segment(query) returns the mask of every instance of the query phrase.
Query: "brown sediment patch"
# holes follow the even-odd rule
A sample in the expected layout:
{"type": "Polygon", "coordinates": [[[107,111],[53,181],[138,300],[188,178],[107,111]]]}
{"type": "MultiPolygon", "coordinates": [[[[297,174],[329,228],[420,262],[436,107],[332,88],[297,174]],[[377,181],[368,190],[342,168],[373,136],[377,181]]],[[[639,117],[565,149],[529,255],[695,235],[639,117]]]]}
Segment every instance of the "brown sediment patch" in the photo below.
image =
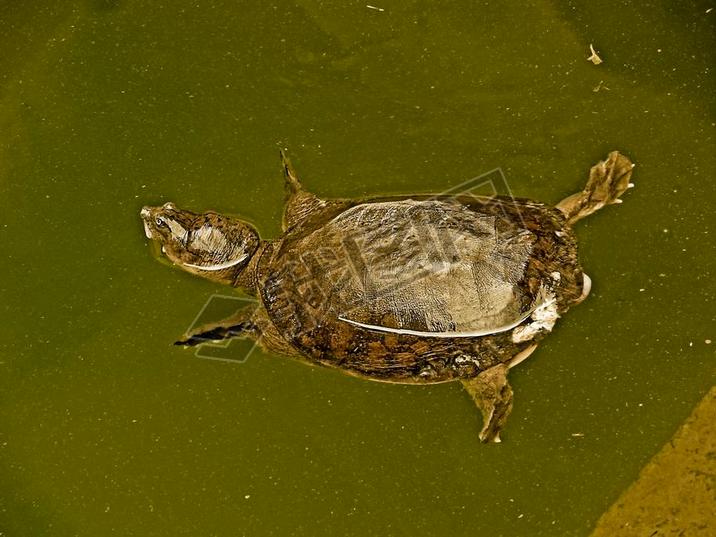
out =
{"type": "Polygon", "coordinates": [[[639,477],[601,517],[591,537],[612,537],[709,536],[716,535],[716,418],[716,387],[713,387],[699,404],[673,437],[641,471],[639,477]]]}

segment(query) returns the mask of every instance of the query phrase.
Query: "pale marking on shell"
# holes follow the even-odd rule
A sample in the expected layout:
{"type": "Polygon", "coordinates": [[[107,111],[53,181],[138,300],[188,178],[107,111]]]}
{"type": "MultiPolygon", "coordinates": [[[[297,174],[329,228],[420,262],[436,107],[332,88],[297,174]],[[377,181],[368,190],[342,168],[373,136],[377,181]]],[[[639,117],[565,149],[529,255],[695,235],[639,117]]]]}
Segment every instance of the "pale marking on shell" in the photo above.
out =
{"type": "Polygon", "coordinates": [[[412,335],[424,337],[450,338],[477,337],[495,334],[512,330],[534,314],[537,308],[534,308],[513,322],[503,326],[491,329],[466,332],[451,332],[447,331],[437,332],[432,332],[386,327],[358,322],[342,316],[338,316],[338,319],[353,325],[366,329],[397,334],[412,335]]]}
{"type": "Polygon", "coordinates": [[[473,364],[479,368],[481,366],[479,358],[463,354],[463,355],[458,356],[455,360],[456,365],[461,366],[469,364],[473,364]]]}

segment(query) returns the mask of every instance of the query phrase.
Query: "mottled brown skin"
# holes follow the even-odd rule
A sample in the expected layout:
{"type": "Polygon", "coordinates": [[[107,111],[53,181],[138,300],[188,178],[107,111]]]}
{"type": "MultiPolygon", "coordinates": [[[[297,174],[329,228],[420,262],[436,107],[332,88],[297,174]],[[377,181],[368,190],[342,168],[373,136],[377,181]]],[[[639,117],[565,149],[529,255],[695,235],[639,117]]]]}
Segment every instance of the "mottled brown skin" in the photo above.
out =
{"type": "Polygon", "coordinates": [[[252,262],[261,242],[255,229],[240,219],[209,211],[199,214],[186,210],[180,210],[172,203],[167,203],[160,207],[144,207],[141,212],[147,237],[160,242],[164,254],[176,265],[193,274],[208,278],[219,283],[235,285],[246,267],[252,262]],[[223,265],[227,265],[226,269],[214,270],[223,265]],[[200,267],[212,267],[210,271],[200,267]]]}
{"type": "Polygon", "coordinates": [[[606,205],[621,202],[619,196],[628,188],[633,164],[617,152],[611,152],[606,160],[592,167],[589,180],[583,191],[566,198],[555,207],[524,199],[460,197],[454,198],[427,197],[380,198],[366,201],[324,200],[304,190],[288,160],[281,154],[288,199],[284,214],[284,235],[273,241],[260,240],[255,229],[245,221],[211,212],[200,214],[179,210],[171,203],[158,207],[144,207],[141,213],[147,236],[161,244],[167,257],[178,267],[207,279],[241,288],[260,299],[258,305],[221,322],[199,328],[176,344],[195,345],[211,340],[243,336],[257,339],[267,350],[311,363],[336,368],[355,376],[377,381],[425,384],[460,380],[484,416],[480,440],[500,442],[499,434],[512,407],[512,391],[507,380],[508,369],[525,358],[551,329],[529,319],[511,330],[475,337],[429,337],[376,331],[340,321],[334,316],[322,316],[319,296],[312,296],[307,266],[292,264],[298,241],[352,207],[366,203],[405,200],[451,200],[481,214],[495,217],[496,227],[528,230],[532,235],[532,248],[521,280],[517,284],[522,295],[534,297],[545,283],[554,294],[554,319],[585,298],[588,286],[578,261],[576,240],[570,225],[606,205]],[[535,328],[527,338],[515,338],[515,332],[526,327],[535,328]],[[561,275],[555,282],[552,273],[561,275]]]}

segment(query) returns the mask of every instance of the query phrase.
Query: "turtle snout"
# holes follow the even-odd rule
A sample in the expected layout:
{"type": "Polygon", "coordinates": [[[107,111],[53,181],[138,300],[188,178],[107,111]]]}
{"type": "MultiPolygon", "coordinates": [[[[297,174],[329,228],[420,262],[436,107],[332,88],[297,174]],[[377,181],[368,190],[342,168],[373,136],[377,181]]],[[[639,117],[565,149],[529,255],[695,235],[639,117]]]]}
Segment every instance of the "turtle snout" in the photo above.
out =
{"type": "Polygon", "coordinates": [[[151,240],[153,237],[151,226],[150,224],[152,216],[152,210],[146,206],[141,209],[140,214],[143,224],[146,237],[151,240]]]}

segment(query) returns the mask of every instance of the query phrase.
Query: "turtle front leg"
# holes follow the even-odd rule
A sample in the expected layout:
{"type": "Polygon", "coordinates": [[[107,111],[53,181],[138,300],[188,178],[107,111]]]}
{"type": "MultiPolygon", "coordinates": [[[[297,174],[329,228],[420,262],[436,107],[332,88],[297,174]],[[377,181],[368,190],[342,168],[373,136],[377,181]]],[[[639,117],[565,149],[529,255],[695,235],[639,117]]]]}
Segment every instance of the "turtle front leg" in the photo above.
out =
{"type": "Polygon", "coordinates": [[[608,156],[606,160],[598,163],[591,168],[588,182],[583,191],[568,197],[557,204],[557,208],[563,212],[569,225],[607,205],[621,203],[620,196],[629,188],[634,186],[630,181],[631,176],[634,165],[629,158],[614,150],[608,156]]]}
{"type": "Polygon", "coordinates": [[[175,342],[174,345],[185,346],[196,346],[205,343],[214,342],[233,338],[243,334],[255,335],[259,330],[257,324],[253,321],[254,308],[246,308],[238,311],[233,315],[219,322],[206,324],[197,328],[185,335],[184,339],[175,342]]]}
{"type": "Polygon", "coordinates": [[[473,399],[483,416],[483,427],[479,434],[481,442],[501,442],[500,433],[512,409],[513,403],[513,392],[507,378],[508,365],[500,363],[484,371],[474,378],[461,380],[464,387],[473,399]]]}
{"type": "Polygon", "coordinates": [[[304,219],[313,212],[318,211],[326,207],[327,202],[319,198],[313,194],[305,190],[295,170],[284,152],[280,151],[281,160],[287,199],[284,211],[283,224],[284,231],[292,227],[304,219]]]}

